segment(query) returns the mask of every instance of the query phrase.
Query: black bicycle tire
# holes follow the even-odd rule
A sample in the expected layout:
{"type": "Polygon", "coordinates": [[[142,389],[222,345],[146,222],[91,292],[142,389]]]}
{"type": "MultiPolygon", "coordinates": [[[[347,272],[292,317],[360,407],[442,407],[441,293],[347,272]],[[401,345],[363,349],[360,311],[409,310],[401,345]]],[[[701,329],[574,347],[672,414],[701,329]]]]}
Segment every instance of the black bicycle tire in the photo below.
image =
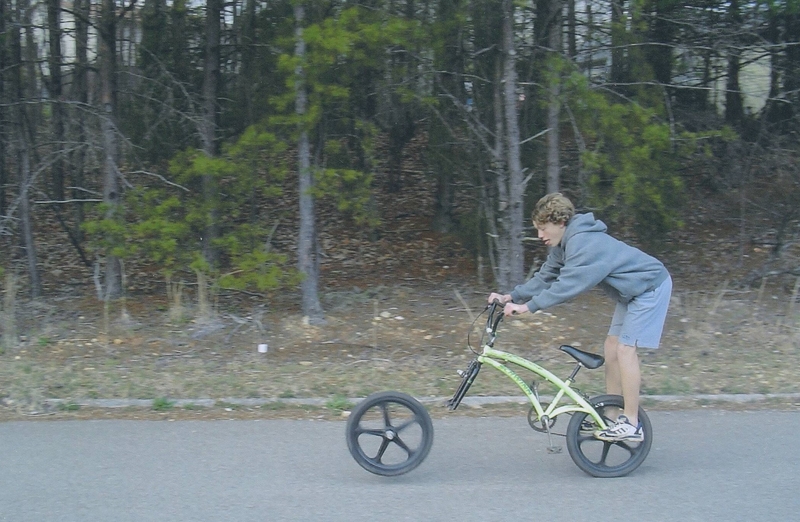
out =
{"type": "MultiPolygon", "coordinates": [[[[601,441],[595,438],[590,434],[581,434],[582,426],[587,417],[591,420],[591,416],[587,413],[583,412],[574,413],[567,428],[566,435],[568,452],[575,463],[581,470],[594,477],[603,478],[611,478],[625,476],[637,469],[645,460],[652,446],[653,436],[652,425],[645,411],[640,407],[638,411],[639,420],[642,424],[644,433],[644,440],[640,443],[613,443],[601,441]],[[620,465],[608,466],[600,462],[596,462],[586,455],[582,448],[584,444],[602,445],[605,452],[615,445],[630,453],[631,457],[620,465]]],[[[589,402],[596,408],[607,406],[623,408],[624,404],[622,396],[616,395],[603,395],[592,398],[589,402]]]]}
{"type": "Polygon", "coordinates": [[[407,394],[395,391],[375,392],[356,405],[349,416],[346,427],[346,437],[349,450],[352,456],[361,467],[372,473],[383,476],[398,476],[409,472],[419,466],[429,453],[433,443],[433,423],[427,410],[419,401],[407,394]],[[392,465],[386,465],[365,453],[359,442],[359,428],[362,417],[371,409],[387,403],[393,403],[401,406],[413,413],[414,419],[420,427],[422,433],[420,444],[410,454],[408,459],[401,463],[392,465]]]}

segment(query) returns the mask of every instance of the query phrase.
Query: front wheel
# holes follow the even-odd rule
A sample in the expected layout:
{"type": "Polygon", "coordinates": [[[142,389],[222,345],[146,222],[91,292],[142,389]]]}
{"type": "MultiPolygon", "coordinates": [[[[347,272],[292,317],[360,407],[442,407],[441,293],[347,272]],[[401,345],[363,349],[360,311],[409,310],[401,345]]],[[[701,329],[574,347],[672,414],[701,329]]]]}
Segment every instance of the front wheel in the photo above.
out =
{"type": "Polygon", "coordinates": [[[383,476],[394,476],[406,473],[414,469],[425,459],[431,448],[433,441],[433,425],[429,414],[422,404],[409,395],[394,390],[372,394],[359,403],[350,414],[346,428],[346,434],[349,451],[358,464],[368,471],[383,476]]]}
{"type": "MultiPolygon", "coordinates": [[[[606,478],[625,476],[638,468],[648,455],[652,444],[653,436],[651,423],[645,411],[640,407],[638,411],[638,417],[643,426],[644,440],[640,442],[607,442],[595,438],[593,432],[599,428],[592,416],[584,412],[580,412],[573,414],[566,431],[567,446],[570,456],[578,467],[586,473],[595,477],[606,478]]],[[[610,424],[624,406],[623,397],[616,395],[603,395],[593,398],[589,401],[606,423],[610,424]]]]}

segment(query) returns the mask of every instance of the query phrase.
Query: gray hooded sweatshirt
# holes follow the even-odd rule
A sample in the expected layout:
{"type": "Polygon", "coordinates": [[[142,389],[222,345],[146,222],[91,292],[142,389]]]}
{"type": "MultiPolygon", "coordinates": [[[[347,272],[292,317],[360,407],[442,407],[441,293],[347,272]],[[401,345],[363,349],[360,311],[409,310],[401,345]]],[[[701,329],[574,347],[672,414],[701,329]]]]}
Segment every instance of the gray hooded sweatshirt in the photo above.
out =
{"type": "Polygon", "coordinates": [[[592,213],[577,214],[568,222],[560,244],[550,249],[547,259],[538,272],[526,283],[516,286],[510,295],[515,303],[526,303],[531,312],[561,304],[597,286],[601,288],[618,301],[626,303],[645,292],[656,289],[669,275],[667,270],[659,260],[606,234],[607,226],[601,221],[595,219],[592,213]]]}

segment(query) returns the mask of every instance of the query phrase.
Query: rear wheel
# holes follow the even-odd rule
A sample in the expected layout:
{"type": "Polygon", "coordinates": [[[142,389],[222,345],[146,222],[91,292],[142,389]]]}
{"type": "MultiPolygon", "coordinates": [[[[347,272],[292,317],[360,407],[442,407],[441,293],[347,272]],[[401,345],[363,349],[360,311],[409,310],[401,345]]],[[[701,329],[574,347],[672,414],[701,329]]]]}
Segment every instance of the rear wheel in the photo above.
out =
{"type": "MultiPolygon", "coordinates": [[[[646,412],[640,407],[638,411],[639,420],[643,425],[644,440],[640,442],[606,442],[595,438],[593,432],[599,428],[592,416],[584,412],[573,414],[566,431],[567,446],[570,456],[578,467],[590,475],[602,478],[618,477],[626,475],[638,468],[648,455],[652,444],[652,427],[646,412]]],[[[616,395],[603,395],[593,398],[589,401],[607,424],[612,423],[611,416],[615,417],[624,406],[623,397],[616,395]]]]}
{"type": "Polygon", "coordinates": [[[354,408],[349,417],[346,428],[346,434],[349,451],[358,464],[368,471],[383,476],[394,476],[406,473],[417,467],[425,458],[429,452],[433,442],[433,426],[430,416],[424,406],[411,396],[400,392],[388,391],[374,394],[367,397],[354,408]]]}

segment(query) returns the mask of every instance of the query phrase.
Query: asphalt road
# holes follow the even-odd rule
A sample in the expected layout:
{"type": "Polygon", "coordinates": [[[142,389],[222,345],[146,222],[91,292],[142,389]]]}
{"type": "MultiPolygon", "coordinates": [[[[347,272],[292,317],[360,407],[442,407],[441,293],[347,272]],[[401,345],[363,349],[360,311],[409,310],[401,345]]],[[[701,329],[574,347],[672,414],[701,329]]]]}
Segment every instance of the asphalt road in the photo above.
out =
{"type": "Polygon", "coordinates": [[[0,520],[12,522],[237,521],[508,521],[512,520],[673,521],[800,521],[800,459],[798,455],[800,412],[698,410],[650,413],[655,436],[650,456],[630,477],[598,480],[582,473],[572,462],[566,450],[556,455],[546,453],[547,437],[530,429],[524,418],[480,418],[452,417],[434,420],[435,436],[432,452],[419,468],[404,476],[388,478],[373,475],[360,468],[347,452],[343,422],[273,420],[251,421],[94,421],[10,422],[0,424],[0,520]]]}

